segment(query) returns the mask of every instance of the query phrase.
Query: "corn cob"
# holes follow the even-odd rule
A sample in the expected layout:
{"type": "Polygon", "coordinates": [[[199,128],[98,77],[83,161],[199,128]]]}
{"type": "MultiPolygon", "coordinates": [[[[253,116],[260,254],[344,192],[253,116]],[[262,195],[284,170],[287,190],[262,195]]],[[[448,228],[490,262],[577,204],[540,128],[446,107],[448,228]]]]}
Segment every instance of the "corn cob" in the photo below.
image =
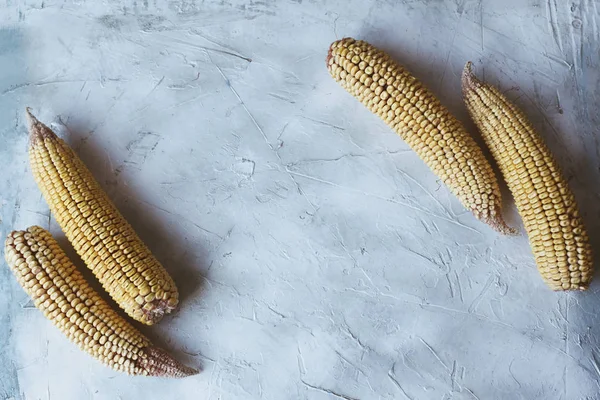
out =
{"type": "Polygon", "coordinates": [[[5,243],[5,258],[20,284],[44,315],[81,349],[115,370],[134,375],[143,375],[173,377],[183,377],[196,374],[196,370],[185,366],[175,360],[163,350],[155,346],[143,335],[114,311],[89,285],[48,231],[34,225],[25,231],[15,231],[9,234],[5,243]]]}
{"type": "Polygon", "coordinates": [[[546,283],[554,290],[585,290],[590,284],[593,270],[591,246],[573,195],[554,158],[542,139],[522,112],[494,87],[478,80],[471,71],[470,61],[465,67],[462,78],[463,95],[470,115],[477,126],[497,163],[515,199],[516,205],[524,223],[535,258],[538,269],[546,283]]]}
{"type": "Polygon", "coordinates": [[[171,312],[178,305],[178,292],[173,280],[140,239],[131,226],[118,211],[92,175],[72,149],[51,130],[35,118],[28,109],[27,114],[30,125],[30,138],[29,155],[31,168],[36,181],[58,223],[77,252],[99,280],[104,288],[127,314],[138,321],[148,325],[155,323],[162,318],[163,314],[171,312]]]}
{"type": "Polygon", "coordinates": [[[346,38],[332,43],[327,58],[327,67],[332,77],[343,87],[373,112],[383,119],[419,156],[477,218],[504,234],[512,234],[516,232],[505,224],[501,214],[501,195],[493,169],[474,140],[466,132],[461,123],[448,112],[427,88],[401,66],[393,61],[386,53],[363,41],[357,41],[351,38],[346,38]]]}

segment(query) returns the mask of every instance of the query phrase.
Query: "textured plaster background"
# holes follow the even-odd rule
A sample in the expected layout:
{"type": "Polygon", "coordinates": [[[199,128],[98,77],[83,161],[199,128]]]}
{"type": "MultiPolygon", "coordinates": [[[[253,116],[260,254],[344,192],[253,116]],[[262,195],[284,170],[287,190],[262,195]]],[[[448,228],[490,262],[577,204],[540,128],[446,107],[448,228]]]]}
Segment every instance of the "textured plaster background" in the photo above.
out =
{"type": "MultiPolygon", "coordinates": [[[[323,62],[330,42],[345,36],[361,37],[387,50],[423,80],[472,131],[460,97],[459,75],[466,60],[472,60],[479,75],[503,88],[526,111],[556,154],[580,202],[595,247],[600,249],[600,147],[598,141],[600,98],[598,3],[594,1],[469,1],[316,1],[168,0],[106,1],[0,0],[0,235],[35,224],[47,227],[67,245],[30,175],[26,151],[25,105],[67,139],[175,279],[183,297],[180,310],[144,332],[181,359],[204,370],[200,375],[183,380],[132,378],[115,373],[78,350],[33,307],[3,262],[0,269],[0,399],[450,399],[600,399],[600,287],[597,281],[587,293],[559,294],[547,290],[538,274],[525,236],[501,237],[469,215],[404,142],[330,78],[323,62]]],[[[508,221],[523,230],[510,196],[506,195],[508,221]]]]}

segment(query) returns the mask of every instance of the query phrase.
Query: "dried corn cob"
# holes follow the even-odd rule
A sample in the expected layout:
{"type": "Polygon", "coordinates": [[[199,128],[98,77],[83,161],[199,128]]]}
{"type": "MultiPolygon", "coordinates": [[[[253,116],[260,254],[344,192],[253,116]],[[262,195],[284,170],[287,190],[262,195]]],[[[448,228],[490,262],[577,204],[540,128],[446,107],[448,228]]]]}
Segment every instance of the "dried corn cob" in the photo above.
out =
{"type": "Polygon", "coordinates": [[[34,225],[25,231],[14,231],[8,235],[5,245],[5,258],[20,284],[44,315],[81,349],[115,370],[135,375],[143,375],[173,377],[183,377],[196,374],[196,370],[185,366],[175,360],[163,350],[155,346],[141,333],[121,317],[92,289],[53,238],[49,232],[34,225]]]}
{"type": "Polygon", "coordinates": [[[471,71],[470,61],[465,67],[462,78],[463,95],[469,112],[496,160],[512,194],[524,223],[539,271],[546,282],[553,290],[585,290],[589,285],[592,278],[592,250],[573,195],[553,156],[524,114],[494,87],[478,80],[471,71]]]}
{"type": "Polygon", "coordinates": [[[487,223],[501,233],[513,234],[514,230],[507,226],[501,215],[501,195],[494,172],[476,142],[468,135],[463,127],[420,82],[401,66],[394,62],[386,53],[363,41],[346,38],[332,43],[327,58],[327,66],[332,77],[373,112],[382,118],[419,156],[477,218],[487,223]]]}
{"type": "Polygon", "coordinates": [[[126,313],[140,322],[150,325],[160,320],[164,314],[172,311],[178,303],[178,292],[172,279],[139,238],[131,226],[115,207],[80,159],[68,145],[46,126],[37,120],[28,109],[27,114],[30,124],[30,143],[29,154],[31,167],[34,177],[58,223],[77,252],[99,280],[104,288],[126,313]]]}

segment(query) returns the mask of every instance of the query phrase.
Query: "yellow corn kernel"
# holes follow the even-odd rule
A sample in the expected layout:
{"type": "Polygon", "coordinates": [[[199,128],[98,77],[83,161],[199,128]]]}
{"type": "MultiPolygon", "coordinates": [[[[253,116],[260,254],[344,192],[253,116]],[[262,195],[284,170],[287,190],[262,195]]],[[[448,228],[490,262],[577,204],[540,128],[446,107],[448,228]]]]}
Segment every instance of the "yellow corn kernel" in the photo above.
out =
{"type": "Polygon", "coordinates": [[[35,179],[55,218],[76,251],[98,279],[104,288],[127,314],[138,321],[148,325],[154,324],[178,305],[178,292],[170,276],[137,235],[131,226],[119,212],[83,163],[70,147],[51,130],[35,118],[27,108],[27,115],[30,125],[30,138],[29,155],[31,168],[35,179]],[[147,301],[137,302],[140,292],[146,292],[148,287],[154,292],[160,289],[155,283],[159,280],[169,283],[169,290],[165,298],[157,298],[147,301]],[[145,273],[138,272],[138,264],[143,264],[145,273]]]}
{"type": "Polygon", "coordinates": [[[471,116],[498,165],[514,198],[519,213],[523,219],[539,272],[547,284],[554,290],[586,290],[590,283],[593,273],[592,251],[583,223],[576,206],[574,195],[568,188],[567,182],[549,149],[523,113],[496,88],[477,79],[471,70],[470,61],[465,67],[462,78],[462,89],[466,105],[471,116]]]}
{"type": "Polygon", "coordinates": [[[435,97],[428,89],[400,65],[396,63],[385,53],[366,42],[346,38],[332,43],[327,58],[327,66],[332,77],[343,87],[374,113],[380,116],[419,156],[477,218],[504,234],[515,234],[514,230],[507,226],[501,215],[501,196],[498,184],[492,168],[480,148],[464,128],[435,97]]]}
{"type": "Polygon", "coordinates": [[[198,372],[178,362],[162,349],[156,347],[143,335],[114,311],[90,286],[59,246],[50,233],[38,226],[33,226],[24,231],[15,231],[9,234],[5,243],[5,259],[21,286],[32,299],[36,307],[73,342],[92,356],[115,370],[134,375],[143,375],[173,377],[185,377],[198,372]],[[106,357],[106,349],[117,355],[106,357]],[[40,285],[45,289],[39,291],[40,285]]]}

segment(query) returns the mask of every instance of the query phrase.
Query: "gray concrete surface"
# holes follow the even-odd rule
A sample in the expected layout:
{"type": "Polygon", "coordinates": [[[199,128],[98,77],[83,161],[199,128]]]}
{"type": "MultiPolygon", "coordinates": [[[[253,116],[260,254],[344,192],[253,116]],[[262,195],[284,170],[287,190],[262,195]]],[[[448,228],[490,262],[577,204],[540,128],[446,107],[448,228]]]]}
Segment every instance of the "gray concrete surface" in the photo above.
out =
{"type": "Polygon", "coordinates": [[[479,75],[503,88],[529,115],[556,154],[580,202],[595,248],[599,248],[600,149],[598,139],[600,97],[598,5],[595,1],[310,1],[174,0],[104,1],[9,0],[0,2],[0,234],[39,223],[64,240],[29,172],[26,150],[25,105],[69,141],[178,283],[183,299],[179,311],[144,332],[184,361],[204,369],[200,375],[182,380],[133,378],[117,374],[79,351],[33,308],[4,263],[0,269],[0,399],[446,399],[600,399],[599,283],[585,293],[552,293],[541,281],[510,196],[506,195],[508,221],[522,231],[518,237],[501,237],[473,218],[398,137],[329,77],[324,62],[329,43],[346,35],[365,39],[389,51],[419,77],[473,130],[461,101],[459,77],[465,61],[472,60],[479,75]]]}

